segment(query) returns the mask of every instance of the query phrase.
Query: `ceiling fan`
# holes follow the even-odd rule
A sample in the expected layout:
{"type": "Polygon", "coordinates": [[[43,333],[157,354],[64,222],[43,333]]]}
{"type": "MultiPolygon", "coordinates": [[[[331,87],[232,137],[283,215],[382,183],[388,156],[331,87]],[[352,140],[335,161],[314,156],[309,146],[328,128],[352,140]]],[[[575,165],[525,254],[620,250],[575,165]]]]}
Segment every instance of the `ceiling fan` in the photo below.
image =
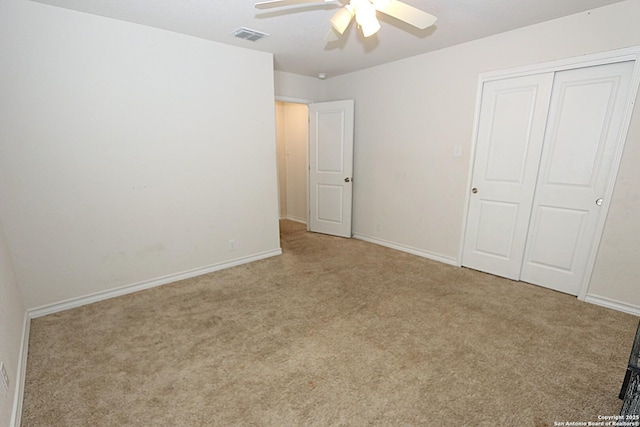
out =
{"type": "MultiPolygon", "coordinates": [[[[407,4],[399,0],[348,0],[349,2],[334,14],[330,21],[332,29],[340,35],[348,28],[354,17],[356,22],[361,29],[364,37],[368,37],[376,33],[380,28],[380,24],[376,17],[376,11],[380,12],[400,20],[419,29],[424,29],[434,24],[438,18],[430,14],[407,4]]],[[[256,8],[261,9],[315,3],[338,4],[337,0],[270,0],[254,4],[256,8]]],[[[333,38],[329,34],[329,39],[333,38]]]]}

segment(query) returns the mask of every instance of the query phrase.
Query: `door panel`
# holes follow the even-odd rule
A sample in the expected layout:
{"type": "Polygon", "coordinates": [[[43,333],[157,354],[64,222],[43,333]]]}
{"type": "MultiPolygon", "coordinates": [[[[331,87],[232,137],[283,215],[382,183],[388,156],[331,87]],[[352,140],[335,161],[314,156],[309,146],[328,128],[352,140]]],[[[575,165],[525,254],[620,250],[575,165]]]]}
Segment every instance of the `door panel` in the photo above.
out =
{"type": "Polygon", "coordinates": [[[330,222],[340,224],[343,222],[342,211],[343,213],[343,191],[342,186],[319,184],[317,187],[317,198],[316,202],[317,206],[317,218],[319,221],[330,222]]]}
{"type": "Polygon", "coordinates": [[[309,111],[309,231],[323,233],[345,237],[351,237],[352,191],[353,157],[354,107],[354,100],[345,100],[310,104],[309,111]]]}
{"type": "Polygon", "coordinates": [[[462,265],[517,280],[519,278],[533,197],[554,73],[542,74],[484,83],[476,142],[476,153],[471,187],[477,190],[470,197],[462,265]]]}
{"type": "Polygon", "coordinates": [[[588,258],[596,239],[596,229],[602,209],[595,201],[604,197],[610,179],[614,179],[610,173],[618,146],[622,120],[633,69],[633,62],[624,62],[559,72],[555,76],[553,93],[543,147],[539,177],[536,189],[528,240],[520,279],[570,294],[577,295],[583,280],[588,258]]]}
{"type": "Polygon", "coordinates": [[[483,225],[478,231],[476,241],[476,251],[485,255],[496,257],[508,261],[512,252],[512,245],[513,241],[512,237],[515,233],[515,228],[518,216],[518,204],[484,200],[479,201],[479,223],[483,225]]]}
{"type": "Polygon", "coordinates": [[[318,172],[333,173],[343,174],[345,166],[343,156],[345,148],[343,144],[348,143],[344,135],[344,112],[341,110],[331,110],[327,111],[316,111],[317,135],[317,143],[316,147],[317,159],[316,167],[318,172]]]}
{"type": "Polygon", "coordinates": [[[546,206],[541,206],[532,228],[538,230],[538,233],[531,235],[529,263],[548,268],[569,272],[575,270],[575,242],[579,242],[583,236],[588,212],[584,211],[546,206]],[[555,239],[551,242],[546,241],[545,236],[563,236],[563,239],[555,239]]]}
{"type": "MultiPolygon", "coordinates": [[[[591,187],[597,172],[596,168],[603,153],[602,139],[610,114],[612,92],[615,88],[615,81],[608,80],[597,82],[583,81],[567,83],[561,83],[559,96],[554,106],[555,110],[560,116],[549,124],[554,127],[548,140],[552,145],[548,158],[548,172],[545,183],[550,184],[584,186],[591,187]]],[[[558,75],[559,80],[566,79],[567,76],[558,75]]]]}

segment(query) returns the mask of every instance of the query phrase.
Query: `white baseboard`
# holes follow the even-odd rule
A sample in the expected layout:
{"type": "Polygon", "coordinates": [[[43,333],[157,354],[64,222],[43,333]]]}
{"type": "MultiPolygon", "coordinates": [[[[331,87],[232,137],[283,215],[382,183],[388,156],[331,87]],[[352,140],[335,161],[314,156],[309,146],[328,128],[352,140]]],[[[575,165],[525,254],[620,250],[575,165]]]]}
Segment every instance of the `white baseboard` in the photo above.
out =
{"type": "Polygon", "coordinates": [[[454,258],[432,253],[419,249],[413,247],[392,242],[356,233],[352,234],[354,238],[390,248],[422,257],[447,264],[460,267],[458,260],[454,258]]]}
{"type": "Polygon", "coordinates": [[[296,222],[304,224],[308,224],[307,223],[306,219],[303,219],[290,216],[287,216],[287,217],[283,219],[285,219],[296,222]]]}
{"type": "Polygon", "coordinates": [[[587,294],[584,301],[590,303],[623,312],[637,316],[640,316],[640,307],[635,305],[630,304],[614,300],[604,297],[596,295],[591,294],[587,294]]]}
{"type": "Polygon", "coordinates": [[[108,299],[155,287],[213,272],[275,256],[282,255],[282,249],[277,249],[239,258],[233,260],[215,264],[148,280],[79,297],[30,309],[27,311],[31,319],[81,306],[108,299]]]}
{"type": "Polygon", "coordinates": [[[19,358],[16,371],[14,398],[11,419],[9,425],[11,427],[20,427],[25,383],[26,377],[26,372],[28,349],[29,342],[30,324],[31,319],[28,312],[25,312],[23,324],[22,339],[19,352],[19,358]]]}

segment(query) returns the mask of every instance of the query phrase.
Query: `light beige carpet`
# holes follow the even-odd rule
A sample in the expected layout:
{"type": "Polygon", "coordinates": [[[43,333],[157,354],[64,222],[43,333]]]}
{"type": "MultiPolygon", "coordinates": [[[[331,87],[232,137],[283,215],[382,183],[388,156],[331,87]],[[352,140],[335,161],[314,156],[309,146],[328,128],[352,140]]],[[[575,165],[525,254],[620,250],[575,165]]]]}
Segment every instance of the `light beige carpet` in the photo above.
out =
{"type": "Polygon", "coordinates": [[[617,397],[622,382],[638,319],[545,289],[447,265],[363,242],[308,233],[298,223],[282,222],[284,255],[32,320],[22,426],[366,426],[553,426],[555,422],[598,420],[596,416],[618,414],[621,404],[617,397]]]}

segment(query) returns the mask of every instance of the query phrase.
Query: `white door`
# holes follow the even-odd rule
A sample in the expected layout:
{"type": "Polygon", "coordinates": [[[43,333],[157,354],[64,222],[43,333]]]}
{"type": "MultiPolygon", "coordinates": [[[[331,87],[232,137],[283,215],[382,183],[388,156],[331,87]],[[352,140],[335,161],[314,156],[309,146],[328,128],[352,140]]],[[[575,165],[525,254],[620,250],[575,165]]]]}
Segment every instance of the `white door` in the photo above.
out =
{"type": "Polygon", "coordinates": [[[352,191],[353,171],[354,100],[335,101],[309,104],[309,231],[351,238],[352,191]]]}
{"type": "Polygon", "coordinates": [[[616,178],[610,174],[620,141],[622,120],[629,91],[634,64],[630,61],[559,72],[555,74],[554,86],[539,175],[533,205],[529,235],[520,279],[577,296],[580,289],[591,250],[598,241],[597,230],[609,181],[616,178]]]}
{"type": "Polygon", "coordinates": [[[476,152],[468,214],[468,219],[463,252],[463,265],[494,274],[518,280],[520,273],[537,174],[553,79],[553,73],[487,82],[483,87],[480,115],[476,140],[476,152]]]}

